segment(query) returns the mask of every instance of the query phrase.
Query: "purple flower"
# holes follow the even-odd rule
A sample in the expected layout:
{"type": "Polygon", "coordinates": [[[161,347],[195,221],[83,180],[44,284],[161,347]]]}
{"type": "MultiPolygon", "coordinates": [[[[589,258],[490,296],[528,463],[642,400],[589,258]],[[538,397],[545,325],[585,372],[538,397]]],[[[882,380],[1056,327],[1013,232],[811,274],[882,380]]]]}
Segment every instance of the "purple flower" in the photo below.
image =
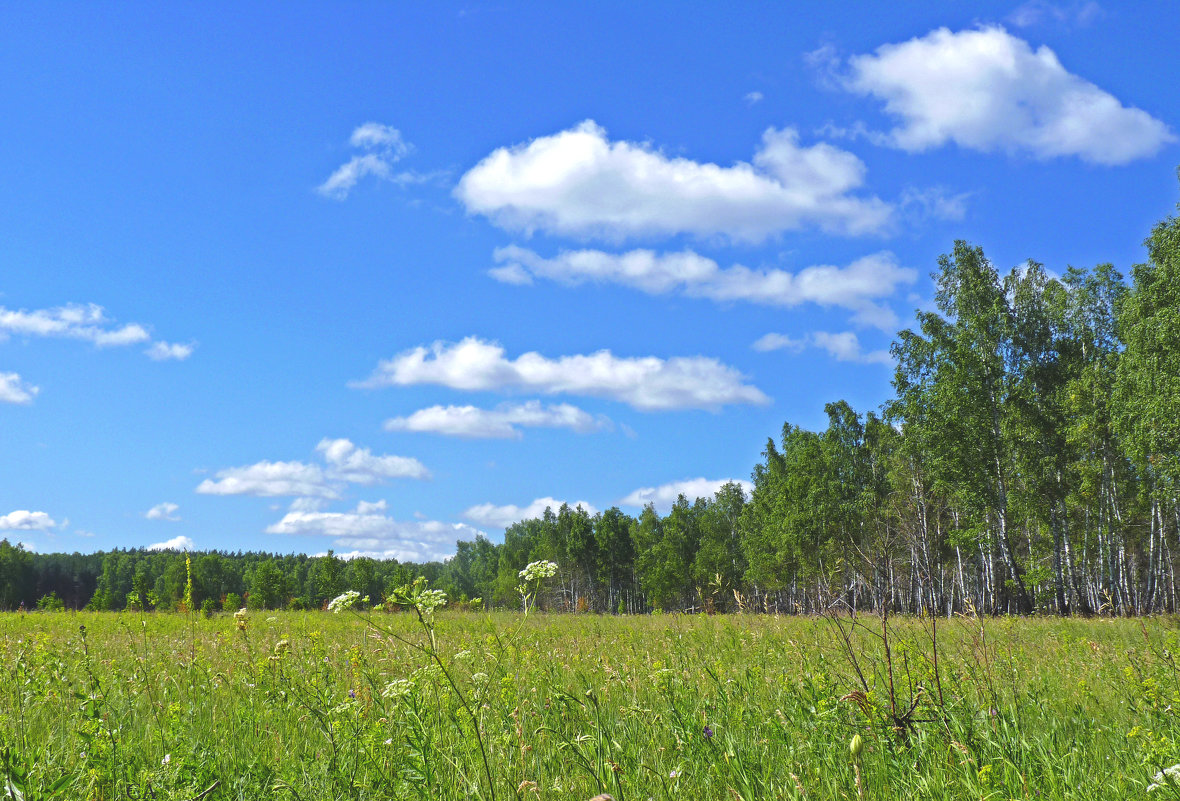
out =
{"type": "Polygon", "coordinates": [[[356,694],[354,689],[350,689],[348,694],[351,699],[355,699],[356,698],[356,694]]]}
{"type": "Polygon", "coordinates": [[[705,739],[709,739],[713,737],[714,732],[709,725],[705,725],[703,731],[703,735],[705,739]]]}

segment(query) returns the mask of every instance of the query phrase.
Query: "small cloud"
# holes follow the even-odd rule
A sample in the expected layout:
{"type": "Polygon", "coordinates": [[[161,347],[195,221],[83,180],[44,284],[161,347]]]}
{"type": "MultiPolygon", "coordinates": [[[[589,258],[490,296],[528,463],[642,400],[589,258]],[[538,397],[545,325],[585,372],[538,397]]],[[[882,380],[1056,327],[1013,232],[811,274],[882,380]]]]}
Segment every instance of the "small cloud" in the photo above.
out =
{"type": "MultiPolygon", "coordinates": [[[[463,517],[478,524],[493,528],[506,528],[516,522],[542,517],[546,509],[551,509],[555,514],[566,502],[551,497],[537,498],[526,506],[507,505],[499,506],[489,503],[480,504],[469,508],[462,513],[463,517]]],[[[599,511],[592,505],[583,500],[568,504],[572,508],[580,507],[592,516],[599,511]]]]}
{"type": "Polygon", "coordinates": [[[850,331],[835,333],[817,331],[798,339],[777,333],[768,333],[753,343],[751,347],[760,352],[783,350],[798,354],[807,348],[817,348],[825,351],[837,361],[870,364],[893,365],[893,358],[887,350],[863,351],[857,335],[850,331]]]}
{"type": "Polygon", "coordinates": [[[797,353],[801,352],[807,345],[807,338],[793,339],[787,335],[776,333],[768,333],[763,336],[753,343],[751,347],[755,350],[761,352],[768,352],[776,350],[787,350],[797,353]]]}
{"type": "Polygon", "coordinates": [[[435,406],[419,410],[408,416],[389,419],[383,424],[386,431],[428,432],[448,436],[474,439],[479,438],[519,439],[523,437],[522,427],[567,428],[578,433],[586,433],[611,427],[610,421],[604,417],[596,417],[571,404],[545,404],[535,400],[520,404],[510,403],[502,404],[493,409],[483,409],[472,406],[435,406]]]}
{"type": "Polygon", "coordinates": [[[946,221],[958,221],[963,219],[966,213],[967,199],[971,196],[969,192],[953,194],[942,187],[930,187],[923,189],[908,187],[902,192],[899,204],[903,215],[918,220],[932,219],[946,221]]]}
{"type": "Polygon", "coordinates": [[[0,403],[8,403],[25,405],[31,403],[33,399],[39,392],[39,388],[24,381],[18,373],[0,373],[0,403]]]}
{"type": "Polygon", "coordinates": [[[180,521],[180,517],[176,513],[179,508],[177,504],[169,502],[163,502],[154,506],[145,513],[145,518],[149,520],[161,520],[175,522],[180,521]]]}
{"type": "Polygon", "coordinates": [[[744,95],[743,99],[747,105],[752,106],[760,102],[764,99],[763,93],[759,91],[752,91],[744,95]]]}
{"type": "Polygon", "coordinates": [[[148,551],[190,551],[194,549],[194,543],[191,538],[181,535],[162,542],[152,544],[146,547],[148,551]]]}
{"type": "Polygon", "coordinates": [[[188,359],[195,349],[197,343],[170,343],[163,341],[156,341],[144,352],[152,359],[158,361],[173,360],[182,361],[188,359]]]}
{"type": "Polygon", "coordinates": [[[1086,27],[1105,16],[1105,12],[1097,2],[1085,1],[1062,3],[1053,3],[1046,0],[1028,0],[1008,15],[1006,20],[1017,27],[1025,28],[1046,24],[1086,27]]]}
{"type": "Polygon", "coordinates": [[[372,175],[380,179],[400,184],[424,182],[433,178],[410,172],[397,173],[393,172],[393,165],[411,151],[412,146],[404,140],[400,132],[392,127],[369,121],[355,129],[349,140],[351,147],[365,151],[355,156],[335,170],[332,174],[317,190],[321,195],[343,201],[361,178],[372,175]]]}
{"type": "Polygon", "coordinates": [[[31,531],[48,531],[54,529],[58,525],[46,512],[40,511],[16,510],[7,514],[0,516],[0,530],[31,531]]]}
{"type": "Polygon", "coordinates": [[[661,509],[668,509],[682,494],[689,502],[701,498],[711,499],[727,483],[735,483],[741,486],[743,491],[748,495],[752,493],[754,488],[750,482],[734,479],[725,479],[709,480],[702,477],[672,482],[656,487],[643,487],[635,490],[618,503],[623,506],[640,507],[652,504],[661,509]]]}

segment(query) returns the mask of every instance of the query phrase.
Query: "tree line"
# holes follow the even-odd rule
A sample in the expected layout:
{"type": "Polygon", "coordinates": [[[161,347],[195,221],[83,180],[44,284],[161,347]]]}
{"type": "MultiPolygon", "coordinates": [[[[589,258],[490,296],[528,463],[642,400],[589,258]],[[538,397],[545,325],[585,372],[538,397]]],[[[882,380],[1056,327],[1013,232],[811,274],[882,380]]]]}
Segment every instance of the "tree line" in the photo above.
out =
{"type": "Polygon", "coordinates": [[[549,609],[621,613],[669,610],[812,612],[835,606],[915,612],[1138,614],[1177,610],[1176,566],[1180,518],[1180,222],[1171,216],[1155,226],[1146,242],[1149,260],[1132,268],[1129,282],[1110,264],[1053,274],[1032,261],[1001,274],[979,248],[960,241],[938,263],[934,309],[917,312],[913,326],[898,333],[891,350],[896,362],[893,396],[879,410],[860,414],[843,401],[829,403],[823,432],[785,424],[779,440],[768,439],[748,496],[737,482],[724,485],[712,498],[680,499],[663,515],[650,505],[634,518],[614,508],[595,514],[566,506],[509,526],[500,545],[483,538],[458,543],[456,556],[442,563],[409,564],[371,559],[218,552],[186,554],[126,550],[89,554],[36,554],[0,541],[0,608],[53,604],[101,609],[172,608],[189,601],[203,607],[318,608],[347,588],[378,599],[421,574],[459,603],[518,606],[518,572],[530,562],[549,559],[561,567],[538,601],[549,609]]]}

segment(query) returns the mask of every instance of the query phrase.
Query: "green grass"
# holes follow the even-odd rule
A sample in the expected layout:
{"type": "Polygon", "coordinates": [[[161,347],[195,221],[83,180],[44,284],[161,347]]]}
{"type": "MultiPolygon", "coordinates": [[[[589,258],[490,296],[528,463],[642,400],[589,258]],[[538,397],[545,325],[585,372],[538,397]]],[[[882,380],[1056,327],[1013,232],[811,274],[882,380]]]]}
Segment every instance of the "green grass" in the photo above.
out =
{"type": "Polygon", "coordinates": [[[425,646],[428,635],[412,614],[373,614],[381,632],[355,614],[258,612],[239,630],[233,617],[119,613],[6,614],[0,618],[0,797],[36,799],[196,798],[217,799],[372,799],[431,798],[584,799],[605,791],[617,799],[858,798],[850,739],[859,732],[865,744],[858,763],[863,798],[1084,798],[1090,800],[1141,797],[1156,770],[1180,762],[1180,673],[1170,654],[1180,652],[1178,620],[957,619],[938,625],[939,665],[935,676],[928,621],[890,620],[894,698],[878,618],[864,618],[845,646],[833,621],[807,618],[654,616],[633,618],[459,613],[437,614],[437,654],[453,685],[430,655],[396,638],[425,646]]]}

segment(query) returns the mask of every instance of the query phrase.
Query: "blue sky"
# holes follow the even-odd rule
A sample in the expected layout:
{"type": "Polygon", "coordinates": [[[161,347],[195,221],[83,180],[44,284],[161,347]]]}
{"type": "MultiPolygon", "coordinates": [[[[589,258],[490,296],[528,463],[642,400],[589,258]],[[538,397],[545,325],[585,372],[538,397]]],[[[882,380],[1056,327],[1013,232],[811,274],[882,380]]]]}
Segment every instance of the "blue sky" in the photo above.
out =
{"type": "Polygon", "coordinates": [[[838,4],[477,4],[34,4],[3,9],[0,18],[0,535],[44,552],[151,546],[377,554],[406,559],[441,558],[479,531],[498,541],[506,524],[560,501],[636,512],[648,500],[665,510],[678,491],[708,495],[723,479],[744,479],[784,422],[822,427],[824,402],[844,398],[864,412],[890,394],[889,340],[932,295],[929,273],[957,237],[979,244],[1002,270],[1034,258],[1055,271],[1109,261],[1124,271],[1143,258],[1142,238],[1178,199],[1180,97],[1174,80],[1180,24],[1170,4],[866,3],[854,14],[838,4]]]}

